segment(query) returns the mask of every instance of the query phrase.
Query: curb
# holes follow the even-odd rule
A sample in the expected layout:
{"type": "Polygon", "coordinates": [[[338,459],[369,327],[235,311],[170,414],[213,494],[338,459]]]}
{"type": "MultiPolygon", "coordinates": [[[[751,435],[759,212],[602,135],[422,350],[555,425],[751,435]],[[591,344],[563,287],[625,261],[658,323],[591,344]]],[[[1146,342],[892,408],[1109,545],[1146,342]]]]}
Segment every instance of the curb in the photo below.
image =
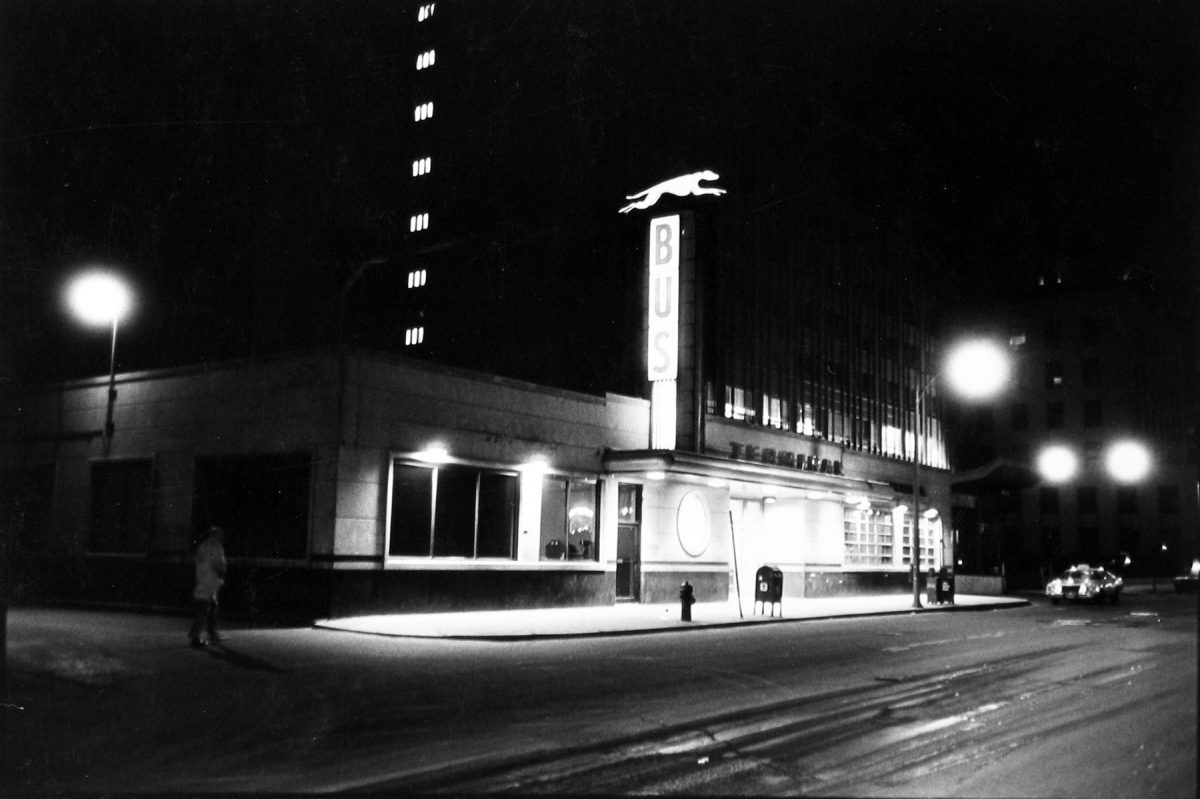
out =
{"type": "Polygon", "coordinates": [[[511,642],[556,640],[595,637],[623,637],[669,633],[681,633],[724,628],[738,628],[775,623],[797,623],[846,619],[914,615],[935,612],[971,612],[1012,609],[1030,606],[1031,602],[1025,599],[1010,599],[1004,602],[959,605],[955,604],[897,610],[871,611],[851,614],[837,613],[796,617],[770,617],[716,621],[677,622],[672,626],[619,628],[604,630],[589,630],[542,632],[488,633],[454,633],[424,634],[404,632],[387,632],[375,630],[355,630],[319,622],[312,624],[315,629],[336,632],[397,638],[445,640],[511,642]]]}

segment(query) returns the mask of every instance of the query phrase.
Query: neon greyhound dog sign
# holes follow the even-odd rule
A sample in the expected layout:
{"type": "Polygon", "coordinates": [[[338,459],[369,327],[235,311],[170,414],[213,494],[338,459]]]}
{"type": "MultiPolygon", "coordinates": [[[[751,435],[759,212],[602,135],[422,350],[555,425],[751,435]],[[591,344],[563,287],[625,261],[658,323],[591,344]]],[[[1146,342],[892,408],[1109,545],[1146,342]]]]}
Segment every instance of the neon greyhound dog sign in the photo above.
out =
{"type": "Polygon", "coordinates": [[[620,213],[627,213],[633,210],[645,209],[655,205],[665,193],[681,197],[707,195],[723,195],[727,190],[714,187],[700,186],[700,181],[716,181],[720,176],[708,169],[666,180],[654,186],[626,197],[633,202],[620,209],[620,213]]]}

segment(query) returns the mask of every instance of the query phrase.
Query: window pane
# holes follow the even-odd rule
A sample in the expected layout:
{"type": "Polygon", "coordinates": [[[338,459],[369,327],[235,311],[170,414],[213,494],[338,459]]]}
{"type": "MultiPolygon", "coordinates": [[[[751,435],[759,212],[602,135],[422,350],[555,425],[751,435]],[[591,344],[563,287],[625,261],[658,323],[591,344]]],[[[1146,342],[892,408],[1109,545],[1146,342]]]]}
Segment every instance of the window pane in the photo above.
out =
{"type": "Polygon", "coordinates": [[[595,520],[597,486],[593,484],[570,482],[568,499],[568,521],[569,527],[567,553],[569,559],[595,560],[597,555],[596,549],[595,520]]]}
{"type": "Polygon", "coordinates": [[[307,452],[281,454],[200,458],[196,460],[194,516],[197,531],[216,524],[226,529],[225,549],[230,557],[301,558],[307,553],[311,467],[311,454],[307,452]]]}
{"type": "Polygon", "coordinates": [[[1079,511],[1085,513],[1095,513],[1098,509],[1098,495],[1096,486],[1080,486],[1077,490],[1077,499],[1079,511]]]}
{"type": "Polygon", "coordinates": [[[641,501],[641,486],[633,484],[620,484],[618,496],[619,517],[621,522],[635,524],[640,523],[641,501]]]}
{"type": "Polygon", "coordinates": [[[1118,511],[1121,513],[1138,513],[1138,489],[1135,487],[1122,487],[1118,489],[1118,511]]]}
{"type": "Polygon", "coordinates": [[[1058,429],[1064,427],[1064,404],[1061,402],[1049,402],[1046,407],[1047,417],[1047,427],[1051,429],[1058,429]]]}
{"type": "Polygon", "coordinates": [[[443,467],[438,470],[436,486],[436,506],[434,544],[434,557],[473,557],[477,482],[478,471],[456,467],[443,467]]]}
{"type": "Polygon", "coordinates": [[[1170,485],[1163,485],[1158,487],[1159,512],[1172,514],[1180,512],[1180,492],[1178,486],[1170,485]]]}
{"type": "Polygon", "coordinates": [[[1102,561],[1099,542],[1099,532],[1098,528],[1092,527],[1081,527],[1079,530],[1079,560],[1094,564],[1102,561]]]}
{"type": "Polygon", "coordinates": [[[393,472],[393,480],[389,556],[430,556],[431,535],[432,480],[433,469],[411,466],[396,463],[393,472]]]}
{"type": "Polygon", "coordinates": [[[1054,388],[1062,385],[1063,381],[1063,372],[1061,362],[1055,361],[1048,361],[1045,365],[1045,379],[1047,388],[1054,388]]]}
{"type": "Polygon", "coordinates": [[[95,463],[92,470],[92,498],[89,549],[98,552],[135,552],[144,553],[148,550],[153,516],[152,469],[150,461],[95,463]]]}
{"type": "Polygon", "coordinates": [[[477,557],[489,557],[512,558],[514,536],[517,524],[518,479],[510,475],[484,473],[480,476],[477,557]]]}
{"type": "Polygon", "coordinates": [[[1057,488],[1051,487],[1043,487],[1039,489],[1039,505],[1041,513],[1058,513],[1059,509],[1059,493],[1057,488]]]}
{"type": "Polygon", "coordinates": [[[566,558],[566,512],[567,486],[565,480],[547,477],[543,482],[540,535],[541,547],[541,559],[561,560],[566,558]]]}

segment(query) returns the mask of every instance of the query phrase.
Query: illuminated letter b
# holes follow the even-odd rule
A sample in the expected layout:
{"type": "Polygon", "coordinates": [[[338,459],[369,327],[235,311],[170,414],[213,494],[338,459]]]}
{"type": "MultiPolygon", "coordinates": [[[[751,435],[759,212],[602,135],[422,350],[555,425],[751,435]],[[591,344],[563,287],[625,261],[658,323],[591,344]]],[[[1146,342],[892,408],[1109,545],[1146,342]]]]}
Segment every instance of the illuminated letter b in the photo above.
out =
{"type": "Polygon", "coordinates": [[[670,225],[661,224],[656,226],[655,231],[655,265],[662,265],[670,263],[673,259],[672,238],[672,229],[670,225]]]}

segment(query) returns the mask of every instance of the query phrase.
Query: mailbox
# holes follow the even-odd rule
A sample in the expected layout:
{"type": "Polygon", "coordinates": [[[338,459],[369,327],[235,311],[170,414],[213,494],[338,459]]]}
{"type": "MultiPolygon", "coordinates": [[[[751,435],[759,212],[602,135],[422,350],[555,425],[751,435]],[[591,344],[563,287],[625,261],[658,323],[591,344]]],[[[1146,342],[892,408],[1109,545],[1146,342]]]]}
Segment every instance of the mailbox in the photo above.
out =
{"type": "Polygon", "coordinates": [[[765,614],[767,602],[771,604],[771,615],[774,616],[777,606],[782,616],[782,603],[783,575],[780,569],[770,566],[763,566],[756,572],[755,589],[755,611],[758,612],[761,602],[761,610],[765,614]]]}
{"type": "Polygon", "coordinates": [[[953,571],[943,566],[938,575],[936,583],[936,601],[940,604],[945,603],[954,604],[955,586],[954,575],[953,571]]]}

